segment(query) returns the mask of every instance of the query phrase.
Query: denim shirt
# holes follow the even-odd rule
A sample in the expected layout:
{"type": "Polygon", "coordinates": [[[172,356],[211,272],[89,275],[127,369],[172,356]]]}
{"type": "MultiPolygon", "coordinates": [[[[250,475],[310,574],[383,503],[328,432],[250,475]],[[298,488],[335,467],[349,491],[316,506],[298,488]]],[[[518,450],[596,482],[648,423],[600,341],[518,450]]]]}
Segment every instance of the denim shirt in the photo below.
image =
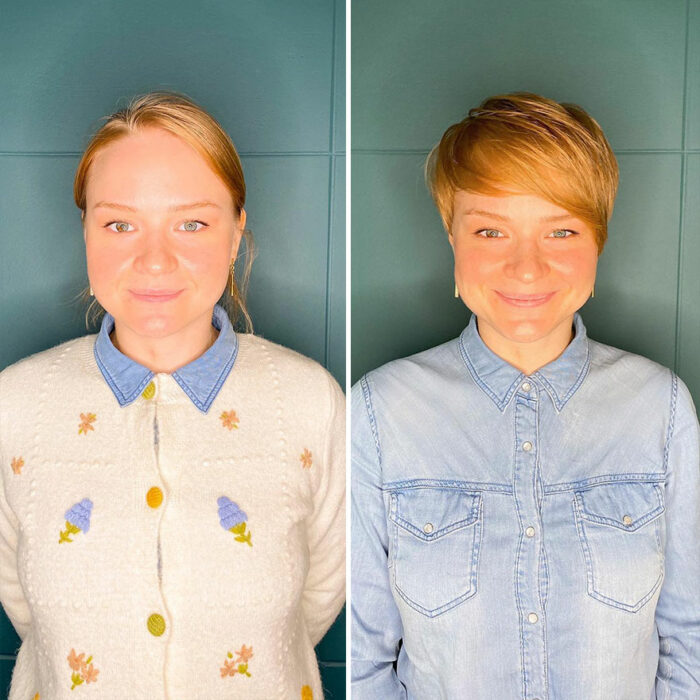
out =
{"type": "Polygon", "coordinates": [[[423,700],[631,700],[700,698],[700,466],[697,417],[688,389],[672,372],[647,359],[590,340],[577,313],[574,338],[561,356],[528,377],[495,355],[481,340],[474,317],[458,339],[370,372],[354,386],[352,400],[352,687],[354,700],[408,698],[423,700]]]}
{"type": "MultiPolygon", "coordinates": [[[[227,313],[218,303],[213,310],[212,325],[220,331],[216,341],[201,356],[172,373],[173,378],[201,412],[207,413],[233,366],[238,352],[238,341],[227,313]]],[[[105,312],[94,346],[94,355],[99,369],[115,396],[120,406],[125,406],[136,400],[146,388],[154,376],[154,372],[136,362],[116,349],[109,336],[115,325],[114,317],[105,312]]]]}

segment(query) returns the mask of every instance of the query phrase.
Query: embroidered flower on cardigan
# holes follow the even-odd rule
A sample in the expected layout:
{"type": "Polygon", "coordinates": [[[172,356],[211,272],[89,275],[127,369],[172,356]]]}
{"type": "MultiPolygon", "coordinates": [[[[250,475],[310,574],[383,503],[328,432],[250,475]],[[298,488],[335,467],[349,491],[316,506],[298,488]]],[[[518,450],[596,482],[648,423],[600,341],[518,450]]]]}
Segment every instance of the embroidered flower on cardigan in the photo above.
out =
{"type": "Polygon", "coordinates": [[[303,685],[301,689],[301,700],[313,700],[313,693],[311,687],[307,685],[303,685]]]}
{"type": "Polygon", "coordinates": [[[237,504],[224,495],[217,499],[219,517],[221,526],[226,530],[236,534],[235,540],[239,542],[245,542],[252,547],[251,535],[251,531],[246,532],[247,515],[237,504]]]}
{"type": "Polygon", "coordinates": [[[71,690],[84,682],[88,683],[95,682],[100,671],[93,666],[91,654],[85,661],[83,658],[85,656],[84,652],[78,655],[73,648],[67,658],[70,668],[74,671],[71,675],[72,685],[71,690]]]}
{"type": "Polygon", "coordinates": [[[66,530],[60,532],[59,544],[63,542],[73,542],[70,535],[79,533],[81,530],[86,533],[90,530],[90,518],[93,504],[90,499],[86,498],[73,505],[70,509],[66,511],[64,516],[66,520],[66,530]]]}
{"type": "Polygon", "coordinates": [[[302,467],[309,469],[312,465],[312,454],[306,447],[302,453],[299,458],[302,464],[302,467]]]}
{"type": "Polygon", "coordinates": [[[79,425],[78,435],[82,433],[87,435],[88,431],[94,431],[94,428],[92,424],[96,419],[96,414],[92,413],[80,413],[81,422],[79,425]]]}
{"type": "Polygon", "coordinates": [[[21,470],[25,463],[21,456],[17,458],[15,457],[12,458],[11,465],[12,469],[15,474],[21,474],[21,470]]]}
{"type": "Polygon", "coordinates": [[[225,411],[221,413],[220,418],[222,425],[230,430],[236,428],[234,429],[238,429],[239,420],[234,410],[229,411],[225,411]]]}
{"type": "Polygon", "coordinates": [[[36,693],[33,699],[34,700],[40,700],[40,694],[38,693],[36,693]]]}
{"type": "MultiPolygon", "coordinates": [[[[248,663],[253,656],[253,648],[242,645],[241,649],[235,652],[236,656],[235,660],[229,661],[224,659],[224,666],[220,667],[221,677],[234,676],[238,674],[250,677],[251,675],[248,670],[248,663]]],[[[233,659],[233,654],[229,651],[227,654],[228,659],[233,659]]]]}

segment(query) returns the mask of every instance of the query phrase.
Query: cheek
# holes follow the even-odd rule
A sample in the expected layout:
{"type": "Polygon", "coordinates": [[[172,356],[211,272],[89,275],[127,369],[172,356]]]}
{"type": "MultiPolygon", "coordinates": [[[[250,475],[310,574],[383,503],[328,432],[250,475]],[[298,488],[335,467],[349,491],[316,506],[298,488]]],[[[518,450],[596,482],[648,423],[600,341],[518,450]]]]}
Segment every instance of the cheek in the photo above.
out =
{"type": "Polygon", "coordinates": [[[555,258],[554,263],[561,274],[566,276],[575,281],[585,282],[594,276],[596,268],[598,256],[596,251],[587,248],[568,251],[564,254],[560,255],[555,258]]]}
{"type": "Polygon", "coordinates": [[[88,269],[91,279],[98,284],[100,280],[107,280],[118,276],[119,272],[127,265],[131,256],[119,246],[101,243],[97,244],[88,237],[86,244],[86,256],[88,269]]]}
{"type": "Polygon", "coordinates": [[[498,258],[492,254],[473,248],[455,246],[455,265],[457,273],[463,283],[468,284],[479,284],[487,277],[493,274],[494,269],[498,266],[498,258]]]}

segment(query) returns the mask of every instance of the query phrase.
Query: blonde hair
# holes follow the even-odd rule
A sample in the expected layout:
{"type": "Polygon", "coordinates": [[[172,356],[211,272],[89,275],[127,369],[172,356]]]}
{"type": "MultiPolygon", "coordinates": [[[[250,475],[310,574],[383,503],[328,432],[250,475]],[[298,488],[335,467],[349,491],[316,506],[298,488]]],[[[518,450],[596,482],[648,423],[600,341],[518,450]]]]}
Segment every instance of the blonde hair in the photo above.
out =
{"type": "Polygon", "coordinates": [[[618,166],[613,152],[598,123],[577,105],[556,102],[535,94],[523,92],[489,97],[478,107],[470,110],[465,119],[447,129],[438,145],[433,148],[426,162],[426,179],[446,230],[451,231],[454,195],[458,189],[487,195],[534,194],[560,206],[593,227],[599,254],[607,238],[607,224],[612,214],[618,183],[618,166]]]}
{"type": "MultiPolygon", "coordinates": [[[[91,138],[79,162],[74,179],[74,199],[84,218],[86,210],[86,193],[89,171],[97,153],[106,146],[145,127],[156,127],[166,130],[195,148],[230,191],[236,215],[240,217],[245,201],[246,188],[240,159],[233,143],[228,135],[216,120],[187,96],[173,92],[160,91],[134,97],[126,107],[105,118],[105,122],[91,138]]],[[[245,266],[238,283],[233,277],[233,294],[228,283],[220,302],[226,309],[234,323],[240,322],[248,333],[252,331],[252,322],[245,303],[245,299],[254,253],[251,231],[246,230],[242,233],[245,244],[245,266]]],[[[85,318],[95,322],[105,310],[93,298],[85,318]]],[[[86,289],[81,295],[84,299],[91,299],[86,289]]]]}

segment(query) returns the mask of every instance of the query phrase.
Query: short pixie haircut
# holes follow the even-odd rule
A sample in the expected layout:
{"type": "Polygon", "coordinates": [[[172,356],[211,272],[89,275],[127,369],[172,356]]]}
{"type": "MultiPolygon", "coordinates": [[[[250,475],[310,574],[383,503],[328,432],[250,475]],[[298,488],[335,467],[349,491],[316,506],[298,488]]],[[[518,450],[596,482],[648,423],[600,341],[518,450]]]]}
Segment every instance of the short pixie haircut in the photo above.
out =
{"type": "Polygon", "coordinates": [[[612,214],[618,183],[618,166],[613,152],[598,123],[577,105],[557,102],[532,93],[514,93],[487,98],[479,107],[471,109],[465,119],[447,129],[440,142],[431,152],[426,163],[426,174],[428,185],[447,231],[451,231],[454,196],[457,189],[488,195],[525,194],[537,195],[563,208],[593,227],[599,254],[603,249],[607,236],[607,224],[612,214]]]}

